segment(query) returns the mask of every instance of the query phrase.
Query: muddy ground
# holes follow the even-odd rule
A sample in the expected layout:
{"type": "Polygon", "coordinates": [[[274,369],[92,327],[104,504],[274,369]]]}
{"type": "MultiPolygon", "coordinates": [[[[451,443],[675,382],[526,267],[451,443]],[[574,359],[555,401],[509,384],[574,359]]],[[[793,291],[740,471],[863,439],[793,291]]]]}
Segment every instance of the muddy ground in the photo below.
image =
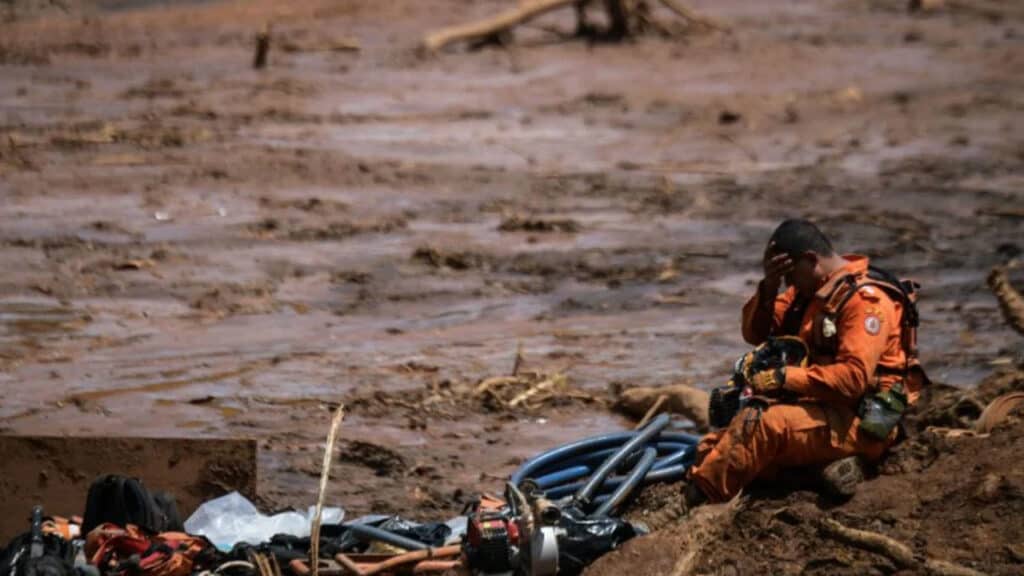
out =
{"type": "Polygon", "coordinates": [[[730,24],[730,34],[687,29],[617,45],[562,39],[547,28],[572,29],[571,13],[554,14],[519,32],[510,46],[421,57],[415,49],[424,31],[494,12],[509,2],[440,0],[192,3],[132,9],[131,3],[0,3],[0,267],[0,429],[8,433],[99,435],[242,436],[260,439],[260,498],[267,509],[311,504],[330,412],[340,401],[350,405],[330,500],[356,514],[372,511],[435,519],[456,513],[472,492],[493,489],[524,458],[554,444],[630,424],[604,407],[608,387],[686,382],[715,386],[745,347],[739,335],[739,309],[758,278],[762,244],[780,218],[799,215],[816,219],[838,244],[923,283],[922,358],[935,380],[964,388],[1022,357],[1022,340],[1005,327],[983,279],[991,267],[1021,255],[1024,196],[1024,14],[1010,2],[963,3],[928,14],[909,14],[901,1],[760,2],[696,0],[690,4],[730,24]],[[485,378],[510,374],[521,344],[524,371],[566,376],[575,397],[511,411],[460,393],[485,378]],[[253,35],[273,21],[270,67],[251,70],[253,35]]]}
{"type": "Polygon", "coordinates": [[[822,495],[816,473],[791,470],[783,483],[755,483],[735,502],[698,508],[680,519],[678,486],[664,485],[646,490],[631,506],[628,518],[646,523],[656,530],[652,535],[633,540],[589,566],[586,576],[648,576],[706,574],[737,576],[758,574],[803,575],[967,574],[1018,575],[1024,566],[1024,469],[1015,463],[1024,447],[1024,409],[1019,408],[998,425],[974,432],[968,422],[979,415],[964,406],[985,403],[1004,393],[1024,390],[1024,370],[1002,370],[969,391],[938,386],[925,396],[917,414],[907,421],[909,438],[896,446],[849,501],[839,502],[822,495]],[[918,565],[838,538],[826,529],[828,521],[889,538],[910,549],[918,565]],[[956,565],[959,571],[936,572],[924,565],[926,559],[956,565]]]}

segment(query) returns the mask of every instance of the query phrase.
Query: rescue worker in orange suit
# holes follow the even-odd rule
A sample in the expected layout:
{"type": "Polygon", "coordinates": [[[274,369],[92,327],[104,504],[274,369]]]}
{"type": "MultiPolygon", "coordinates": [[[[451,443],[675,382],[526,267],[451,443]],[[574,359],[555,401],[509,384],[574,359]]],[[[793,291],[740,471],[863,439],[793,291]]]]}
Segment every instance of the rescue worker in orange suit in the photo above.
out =
{"type": "Polygon", "coordinates": [[[742,335],[749,344],[760,345],[772,336],[796,335],[808,346],[809,360],[806,366],[787,366],[753,374],[748,383],[754,394],[770,401],[744,407],[726,428],[704,436],[697,450],[696,465],[691,469],[685,495],[688,504],[728,501],[755,479],[770,479],[783,468],[827,466],[839,477],[833,490],[849,497],[863,476],[862,461],[877,461],[897,437],[898,413],[890,429],[862,425],[863,404],[885,391],[884,397],[902,399],[905,407],[915,403],[921,386],[927,381],[916,360],[916,342],[908,346],[903,333],[904,299],[894,297],[869,277],[868,259],[862,255],[837,255],[827,237],[812,223],[805,220],[786,220],[774,232],[763,255],[764,276],[742,313],[742,335]]]}

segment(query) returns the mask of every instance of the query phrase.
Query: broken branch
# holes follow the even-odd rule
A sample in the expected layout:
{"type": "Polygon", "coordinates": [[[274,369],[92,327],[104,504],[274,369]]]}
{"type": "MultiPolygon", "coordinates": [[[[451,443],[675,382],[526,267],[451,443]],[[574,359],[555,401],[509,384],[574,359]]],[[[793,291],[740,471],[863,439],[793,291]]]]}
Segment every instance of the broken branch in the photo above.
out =
{"type": "Polygon", "coordinates": [[[454,26],[442,29],[427,35],[423,42],[423,48],[431,52],[437,51],[454,42],[487,38],[509,29],[548,12],[568,5],[575,4],[578,0],[535,0],[486,19],[466,24],[454,26]]]}
{"type": "Polygon", "coordinates": [[[1004,267],[995,267],[988,276],[988,284],[998,300],[1003,316],[1007,323],[1019,333],[1024,334],[1024,297],[1010,283],[1004,267]]]}
{"type": "Polygon", "coordinates": [[[908,569],[917,569],[923,566],[927,572],[939,576],[984,576],[981,572],[949,562],[929,558],[919,561],[910,547],[889,537],[873,532],[850,528],[832,519],[826,518],[821,521],[820,526],[825,534],[839,540],[865,550],[881,554],[889,558],[901,568],[908,569]]]}
{"type": "Polygon", "coordinates": [[[637,424],[634,429],[638,430],[644,427],[659,411],[664,404],[668,399],[668,395],[662,394],[656,400],[637,424]]]}
{"type": "Polygon", "coordinates": [[[319,538],[321,526],[323,505],[325,498],[338,431],[345,416],[345,405],[340,403],[333,417],[327,438],[316,506],[311,529],[311,540],[310,559],[313,576],[319,576],[319,538]]]}
{"type": "Polygon", "coordinates": [[[508,407],[514,407],[543,391],[564,385],[567,377],[563,374],[557,374],[538,383],[527,390],[521,393],[508,402],[508,407]]]}

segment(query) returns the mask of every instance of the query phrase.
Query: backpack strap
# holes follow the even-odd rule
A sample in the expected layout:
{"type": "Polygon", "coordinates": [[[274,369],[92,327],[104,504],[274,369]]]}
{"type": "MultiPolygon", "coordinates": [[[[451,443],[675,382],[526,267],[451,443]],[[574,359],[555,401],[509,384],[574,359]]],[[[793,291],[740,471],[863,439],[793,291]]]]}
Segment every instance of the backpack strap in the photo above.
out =
{"type": "Polygon", "coordinates": [[[900,368],[877,365],[875,372],[876,376],[898,376],[901,380],[894,385],[906,390],[909,396],[916,400],[918,390],[931,383],[919,361],[917,343],[917,332],[920,321],[917,302],[918,283],[908,280],[901,280],[884,269],[869,266],[867,274],[859,276],[849,275],[838,282],[827,300],[814,331],[815,348],[834,356],[838,347],[837,319],[848,302],[863,287],[873,287],[881,290],[895,302],[900,304],[901,347],[905,357],[905,365],[900,368]]]}

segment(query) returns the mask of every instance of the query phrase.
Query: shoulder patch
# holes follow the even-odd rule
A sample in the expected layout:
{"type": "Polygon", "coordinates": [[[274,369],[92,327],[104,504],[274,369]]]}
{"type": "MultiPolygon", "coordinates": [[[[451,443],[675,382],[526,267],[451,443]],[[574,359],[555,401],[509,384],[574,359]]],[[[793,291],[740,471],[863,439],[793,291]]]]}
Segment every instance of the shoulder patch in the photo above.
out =
{"type": "Polygon", "coordinates": [[[881,327],[881,320],[879,316],[875,314],[870,314],[865,317],[864,326],[867,333],[871,335],[875,335],[879,334],[881,327]]]}

